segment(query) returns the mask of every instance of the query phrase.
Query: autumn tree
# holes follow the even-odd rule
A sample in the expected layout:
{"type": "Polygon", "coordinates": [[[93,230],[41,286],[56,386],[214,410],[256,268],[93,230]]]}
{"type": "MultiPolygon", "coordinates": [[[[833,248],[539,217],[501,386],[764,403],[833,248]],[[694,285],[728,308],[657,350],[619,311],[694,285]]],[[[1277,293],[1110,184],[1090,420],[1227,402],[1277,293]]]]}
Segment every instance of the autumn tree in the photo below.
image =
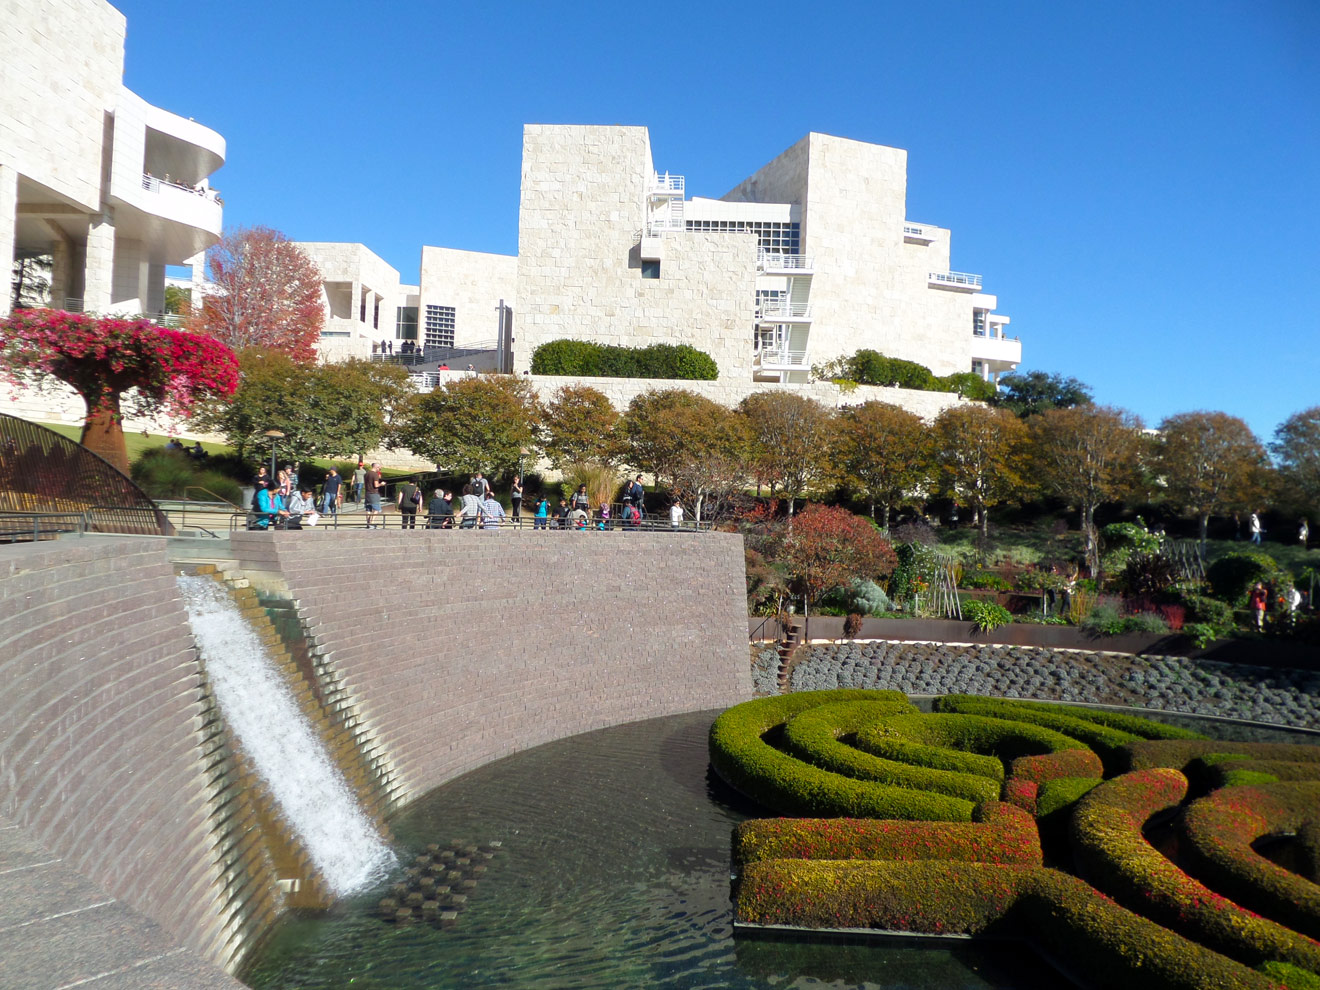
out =
{"type": "Polygon", "coordinates": [[[626,461],[636,469],[652,473],[669,484],[674,493],[691,504],[695,516],[710,511],[712,502],[721,505],[745,486],[747,434],[745,419],[737,412],[704,397],[678,388],[647,392],[635,397],[622,420],[626,461]]]}
{"type": "Polygon", "coordinates": [[[1099,555],[1094,513],[1100,503],[1123,499],[1136,490],[1141,480],[1141,422],[1121,409],[1089,405],[1049,409],[1029,420],[1030,440],[1028,462],[1032,477],[1043,490],[1078,506],[1087,562],[1093,574],[1099,571],[1099,555]]]}
{"type": "Polygon", "coordinates": [[[1315,406],[1295,414],[1283,422],[1275,431],[1271,449],[1279,465],[1281,495],[1284,501],[1295,504],[1305,512],[1314,512],[1320,508],[1320,406],[1315,406]]]}
{"type": "Polygon", "coordinates": [[[771,546],[773,558],[785,565],[804,595],[804,615],[825,592],[854,578],[880,578],[892,573],[897,564],[897,557],[891,545],[869,520],[836,506],[808,505],[798,516],[791,529],[785,526],[771,546]]]}
{"type": "Polygon", "coordinates": [[[257,347],[282,351],[298,362],[314,362],[317,342],[324,325],[321,274],[308,256],[279,232],[265,227],[232,230],[206,253],[210,276],[219,291],[203,298],[200,306],[193,306],[189,329],[210,334],[236,351],[257,347]]]}
{"type": "Polygon", "coordinates": [[[961,502],[972,506],[978,519],[982,536],[988,535],[988,509],[1021,494],[1025,486],[1022,457],[1027,431],[1021,420],[1006,410],[979,405],[961,405],[949,408],[940,414],[933,425],[935,462],[939,470],[942,490],[961,502]]]}
{"type": "Polygon", "coordinates": [[[787,499],[790,522],[793,516],[795,499],[801,497],[824,476],[829,465],[833,423],[833,413],[820,403],[807,397],[783,391],[764,391],[749,395],[739,404],[739,410],[746,418],[750,439],[749,452],[752,469],[758,482],[769,485],[772,495],[778,489],[787,499]]]}
{"type": "Polygon", "coordinates": [[[1038,371],[1006,375],[999,380],[999,389],[992,400],[992,404],[1006,409],[1023,418],[1031,417],[1051,409],[1075,407],[1092,404],[1091,389],[1075,378],[1038,371]]]}
{"type": "Polygon", "coordinates": [[[254,348],[240,354],[241,381],[237,391],[229,400],[207,403],[198,414],[198,423],[223,435],[241,457],[270,443],[263,434],[272,429],[285,434],[279,445],[297,456],[347,456],[364,453],[389,439],[394,421],[414,395],[406,370],[395,365],[358,361],[329,365],[301,365],[285,353],[254,348]]]}
{"type": "Polygon", "coordinates": [[[617,459],[621,442],[617,432],[620,417],[608,398],[596,388],[584,385],[564,385],[556,391],[550,401],[544,404],[540,425],[542,446],[551,465],[557,469],[572,463],[596,463],[607,464],[617,459]]]}
{"type": "Polygon", "coordinates": [[[1263,496],[1268,477],[1268,466],[1264,449],[1243,420],[1221,412],[1189,412],[1168,417],[1160,425],[1157,452],[1157,465],[1169,502],[1198,520],[1199,539],[1205,543],[1210,516],[1221,513],[1253,510],[1263,496]]]}
{"type": "Polygon", "coordinates": [[[523,450],[534,449],[541,412],[534,391],[526,379],[512,376],[482,375],[451,380],[429,393],[415,396],[410,402],[395,432],[395,442],[417,454],[433,459],[442,470],[464,471],[479,470],[487,472],[516,468],[523,450]]]}
{"type": "Polygon", "coordinates": [[[877,503],[882,507],[882,529],[889,530],[891,509],[915,497],[924,487],[932,471],[932,444],[925,424],[920,417],[897,406],[877,401],[870,401],[841,410],[837,419],[836,461],[842,482],[854,495],[868,503],[873,519],[877,503]]]}
{"type": "Polygon", "coordinates": [[[80,441],[126,474],[130,468],[122,427],[123,416],[187,415],[205,397],[232,395],[238,383],[238,360],[229,349],[209,336],[161,327],[147,320],[130,320],[42,309],[18,311],[0,322],[0,375],[13,384],[40,387],[54,379],[69,385],[85,400],[87,412],[80,441]]]}

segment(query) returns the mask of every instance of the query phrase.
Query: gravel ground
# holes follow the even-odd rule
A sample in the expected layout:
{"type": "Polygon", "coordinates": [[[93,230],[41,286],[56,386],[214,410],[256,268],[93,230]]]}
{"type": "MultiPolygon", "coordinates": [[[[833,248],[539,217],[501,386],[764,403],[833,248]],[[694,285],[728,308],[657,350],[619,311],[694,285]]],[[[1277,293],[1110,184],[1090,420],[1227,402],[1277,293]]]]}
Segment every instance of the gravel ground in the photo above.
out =
{"type": "MultiPolygon", "coordinates": [[[[914,696],[965,693],[1072,702],[1092,702],[1243,719],[1320,730],[1320,672],[1255,667],[1166,656],[1144,656],[1026,647],[877,642],[812,645],[791,669],[789,688],[793,691],[841,688],[895,689],[914,696]]],[[[775,692],[773,668],[767,677],[757,669],[772,662],[759,649],[752,669],[757,692],[775,692]]]]}
{"type": "Polygon", "coordinates": [[[779,656],[776,647],[760,645],[752,648],[752,678],[754,690],[757,695],[775,694],[779,692],[778,676],[779,670],[779,656]]]}

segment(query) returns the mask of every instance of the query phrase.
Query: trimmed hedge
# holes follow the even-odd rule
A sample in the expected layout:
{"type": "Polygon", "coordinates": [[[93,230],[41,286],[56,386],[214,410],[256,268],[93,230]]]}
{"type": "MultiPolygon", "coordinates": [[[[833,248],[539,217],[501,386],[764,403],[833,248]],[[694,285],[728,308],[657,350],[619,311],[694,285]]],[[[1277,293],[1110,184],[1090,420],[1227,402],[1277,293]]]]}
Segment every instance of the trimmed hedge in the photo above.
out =
{"type": "Polygon", "coordinates": [[[1218,754],[1228,754],[1256,760],[1274,760],[1290,762],[1320,763],[1320,746],[1283,743],[1252,743],[1218,740],[1148,740],[1135,742],[1126,749],[1127,769],[1138,770],[1166,767],[1181,770],[1187,770],[1194,760],[1218,754]]]}
{"type": "Polygon", "coordinates": [[[637,348],[566,339],[558,339],[541,345],[533,352],[530,372],[538,375],[678,380],[714,380],[718,378],[718,365],[709,355],[688,345],[655,344],[637,348]]]}
{"type": "Polygon", "coordinates": [[[876,755],[841,742],[838,737],[888,732],[892,720],[926,720],[935,716],[911,715],[888,716],[872,702],[847,702],[821,706],[795,716],[784,727],[782,739],[785,751],[815,766],[848,777],[952,796],[976,803],[999,799],[1003,767],[996,761],[989,761],[997,773],[963,772],[935,767],[922,760],[899,760],[876,755]]]}
{"type": "Polygon", "coordinates": [[[986,766],[984,774],[1003,779],[1005,764],[1025,755],[1041,755],[1073,749],[1085,749],[1085,744],[1044,727],[969,714],[941,713],[933,714],[896,716],[868,726],[857,733],[857,747],[877,755],[928,765],[962,761],[970,766],[986,766]]]}
{"type": "Polygon", "coordinates": [[[1243,909],[1210,890],[1178,868],[1150,845],[1142,833],[1143,824],[1155,813],[1180,803],[1187,794],[1188,781],[1179,771],[1163,768],[1133,772],[1098,786],[1079,801],[1072,818],[1070,837],[1079,868],[1102,890],[1156,922],[1252,967],[1273,959],[1320,972],[1320,943],[1243,909]]]}
{"type": "Polygon", "coordinates": [[[764,737],[774,734],[793,716],[819,705],[848,701],[867,701],[893,713],[916,711],[899,691],[840,690],[805,692],[745,702],[723,712],[712,725],[709,738],[710,764],[730,786],[778,813],[816,817],[855,817],[945,821],[969,821],[974,802],[944,795],[848,778],[811,766],[773,747],[764,737]]]}
{"type": "Polygon", "coordinates": [[[1180,824],[1187,843],[1180,847],[1190,872],[1239,904],[1312,938],[1320,938],[1320,887],[1262,857],[1251,846],[1261,836],[1298,831],[1306,822],[1320,819],[1320,782],[1224,788],[1190,804],[1180,824]]]}
{"type": "Polygon", "coordinates": [[[743,821],[735,830],[733,844],[735,865],[778,859],[871,860],[930,860],[1041,865],[1042,856],[1034,818],[1022,809],[993,800],[978,807],[974,823],[953,822],[943,823],[856,819],[764,819],[743,821]]]}
{"type": "Polygon", "coordinates": [[[1185,771],[1191,780],[1209,780],[1212,789],[1247,784],[1269,783],[1277,781],[1320,781],[1320,763],[1276,760],[1257,760],[1230,753],[1215,753],[1192,760],[1185,771]]]}
{"type": "Polygon", "coordinates": [[[1047,754],[1019,757],[1010,762],[1009,779],[1028,780],[1041,784],[1047,781],[1063,778],[1099,778],[1103,776],[1103,766],[1098,756],[1088,748],[1072,748],[1047,754]]]}
{"type": "Polygon", "coordinates": [[[1104,781],[1097,777],[1062,777],[1048,780],[1040,785],[1036,809],[1037,817],[1043,817],[1067,809],[1104,781]]]}
{"type": "Polygon", "coordinates": [[[1204,990],[1207,986],[1235,990],[1279,990],[1279,985],[1267,977],[1126,910],[1077,879],[1045,868],[974,863],[779,860],[751,863],[734,890],[735,920],[747,924],[768,924],[823,928],[870,928],[939,934],[1024,934],[1058,958],[1060,946],[1066,946],[1065,964],[1088,986],[1107,989],[1121,984],[1126,990],[1204,990]]]}
{"type": "Polygon", "coordinates": [[[1034,815],[1036,811],[1039,790],[1039,786],[1035,781],[1009,777],[1005,782],[1003,788],[1003,800],[1016,806],[1034,815]]]}

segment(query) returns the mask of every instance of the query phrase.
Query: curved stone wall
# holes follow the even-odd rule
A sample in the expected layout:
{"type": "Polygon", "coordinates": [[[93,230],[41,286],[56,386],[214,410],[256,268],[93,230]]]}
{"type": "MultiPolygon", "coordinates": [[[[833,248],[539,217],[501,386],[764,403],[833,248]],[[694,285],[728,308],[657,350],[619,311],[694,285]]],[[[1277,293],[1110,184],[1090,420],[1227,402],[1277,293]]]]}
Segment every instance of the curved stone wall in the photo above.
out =
{"type": "Polygon", "coordinates": [[[741,536],[723,533],[504,531],[318,531],[232,534],[231,544],[245,575],[272,591],[292,595],[325,670],[345,696],[344,717],[355,721],[361,745],[378,761],[390,805],[397,805],[486,762],[547,741],[614,724],[698,709],[723,707],[752,696],[745,630],[744,560],[741,536]]]}

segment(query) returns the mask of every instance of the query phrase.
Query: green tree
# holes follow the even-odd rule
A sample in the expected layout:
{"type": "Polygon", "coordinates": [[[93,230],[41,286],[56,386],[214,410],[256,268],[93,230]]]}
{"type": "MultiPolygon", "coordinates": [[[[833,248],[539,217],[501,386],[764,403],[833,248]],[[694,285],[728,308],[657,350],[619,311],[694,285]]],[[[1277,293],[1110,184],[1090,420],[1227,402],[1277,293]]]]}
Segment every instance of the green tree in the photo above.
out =
{"type": "Polygon", "coordinates": [[[1204,543],[1211,515],[1237,511],[1252,511],[1264,496],[1268,479],[1268,466],[1265,450],[1244,421],[1225,413],[1197,411],[1167,417],[1160,425],[1157,452],[1157,465],[1169,502],[1198,520],[1199,539],[1204,543]]]}
{"type": "Polygon", "coordinates": [[[297,362],[283,352],[251,348],[240,355],[241,381],[237,392],[227,401],[209,403],[198,415],[198,424],[221,433],[241,457],[269,446],[265,431],[278,430],[285,435],[278,445],[296,456],[346,456],[363,453],[389,440],[393,419],[413,395],[406,371],[396,366],[355,361],[332,365],[308,365],[297,362]]]}
{"type": "Polygon", "coordinates": [[[1141,421],[1125,411],[1109,407],[1083,406],[1049,409],[1029,420],[1031,442],[1028,457],[1032,477],[1043,490],[1078,506],[1086,545],[1086,560],[1093,574],[1099,572],[1099,553],[1093,514],[1100,503],[1124,499],[1137,489],[1141,480],[1141,421]]]}
{"type": "Polygon", "coordinates": [[[942,489],[960,502],[971,505],[976,513],[982,536],[988,535],[988,509],[1005,501],[1022,495],[1026,487],[1022,455],[1027,431],[1021,420],[1006,410],[979,405],[961,405],[946,409],[935,421],[933,428],[935,446],[934,457],[940,472],[942,489]]]}
{"type": "Polygon", "coordinates": [[[1093,403],[1091,389],[1075,378],[1038,371],[1007,375],[1000,379],[1000,388],[993,400],[993,404],[1025,418],[1056,408],[1070,408],[1093,403]]]}
{"type": "Polygon", "coordinates": [[[1320,406],[1315,406],[1292,415],[1275,430],[1271,450],[1279,465],[1281,495],[1284,501],[1294,504],[1304,512],[1314,513],[1320,509],[1320,406]]]}
{"type": "Polygon", "coordinates": [[[824,477],[830,464],[833,423],[833,412],[815,400],[788,392],[764,391],[751,394],[742,400],[738,408],[746,419],[750,437],[749,453],[753,472],[758,482],[769,485],[772,495],[777,489],[787,498],[790,522],[794,513],[794,503],[824,477]]]}
{"type": "Polygon", "coordinates": [[[932,446],[926,425],[920,417],[899,407],[877,401],[869,401],[858,406],[848,407],[839,412],[837,427],[837,463],[843,484],[858,497],[868,502],[873,519],[877,503],[882,507],[882,528],[888,531],[891,509],[916,497],[930,477],[932,446]]]}
{"type": "Polygon", "coordinates": [[[516,468],[524,449],[534,449],[541,411],[534,392],[527,379],[500,375],[483,375],[453,380],[412,400],[396,430],[396,443],[420,455],[433,459],[442,470],[491,472],[516,468]]]}
{"type": "Polygon", "coordinates": [[[557,390],[549,402],[544,405],[541,420],[541,444],[553,468],[561,469],[567,464],[592,463],[609,464],[618,458],[622,441],[617,432],[620,417],[608,398],[599,390],[587,385],[564,385],[557,390]]]}

